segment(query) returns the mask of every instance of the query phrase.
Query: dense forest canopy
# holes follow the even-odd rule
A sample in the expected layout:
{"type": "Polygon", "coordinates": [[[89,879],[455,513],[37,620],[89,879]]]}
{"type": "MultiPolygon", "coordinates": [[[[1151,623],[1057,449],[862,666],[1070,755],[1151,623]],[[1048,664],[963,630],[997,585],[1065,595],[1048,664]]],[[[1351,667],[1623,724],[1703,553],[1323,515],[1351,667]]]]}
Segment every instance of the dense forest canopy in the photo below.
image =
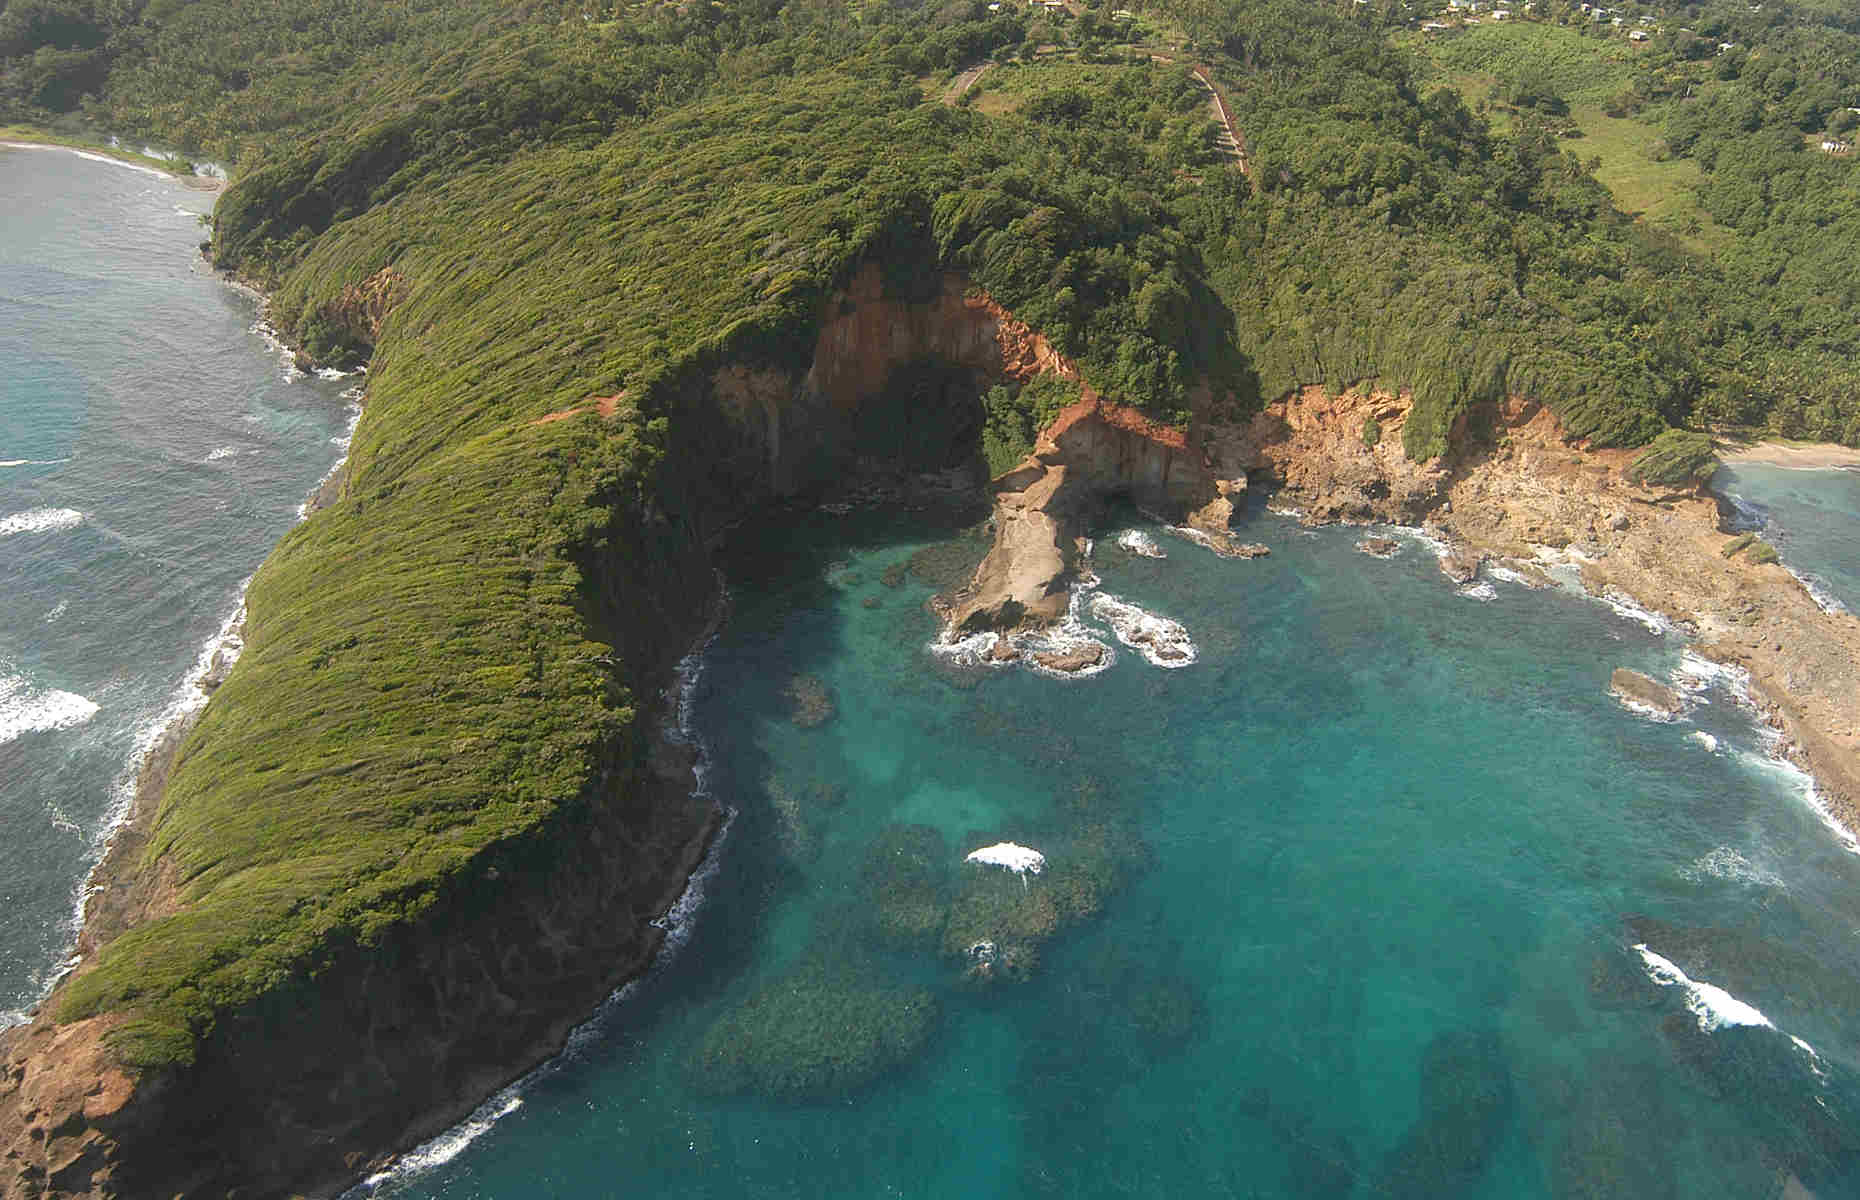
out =
{"type": "Polygon", "coordinates": [[[1764,425],[1787,434],[1860,442],[1854,359],[1859,208],[1850,160],[1817,149],[1860,123],[1860,17],[1843,9],[1729,3],[1658,10],[1657,38],[1628,58],[1574,5],[1538,3],[1534,18],[1576,27],[1592,42],[1560,60],[1494,65],[1518,118],[1499,131],[1448,89],[1431,87],[1389,34],[1425,15],[1415,4],[1330,6],[1286,0],[1156,0],[1134,30],[1097,6],[1059,17],[1025,6],[741,2],[679,5],[308,0],[253,7],[222,0],[2,0],[0,105],[15,119],[74,120],[254,169],[261,185],[235,191],[223,213],[221,262],[273,280],[319,235],[418,185],[546,146],[588,147],[679,107],[824,70],[918,89],[900,105],[932,102],[925,81],[991,58],[1031,66],[1055,56],[1144,64],[1152,54],[1212,68],[1250,145],[1250,180],[1213,168],[1212,127],[1184,70],[1109,72],[1083,84],[1058,78],[960,139],[1017,143],[964,175],[954,162],[913,183],[922,237],[934,213],[961,212],[959,245],[935,233],[942,259],[1008,294],[1028,318],[1097,363],[1108,387],[1165,416],[1185,416],[1190,382],[1212,372],[1218,390],[1241,407],[1309,382],[1338,386],[1370,377],[1417,393],[1410,452],[1437,453],[1457,413],[1508,390],[1547,401],[1575,435],[1636,444],[1670,425],[1764,425]],[[1571,84],[1622,82],[1609,107],[1663,127],[1669,151],[1703,167],[1702,207],[1737,237],[1707,255],[1622,216],[1560,121],[1571,84]],[[1029,206],[1068,214],[1030,237],[1029,206]],[[1013,179],[1037,179],[1072,195],[1037,198],[1013,179]],[[1091,172],[1051,171],[1055,159],[1092,158],[1091,172]]]}

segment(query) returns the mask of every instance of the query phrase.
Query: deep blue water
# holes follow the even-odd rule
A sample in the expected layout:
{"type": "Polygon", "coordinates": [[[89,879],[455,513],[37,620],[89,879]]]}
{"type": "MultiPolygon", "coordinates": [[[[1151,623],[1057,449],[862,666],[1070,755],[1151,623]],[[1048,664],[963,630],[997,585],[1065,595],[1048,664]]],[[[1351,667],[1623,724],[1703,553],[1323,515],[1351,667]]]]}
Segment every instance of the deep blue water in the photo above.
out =
{"type": "Polygon", "coordinates": [[[59,151],[0,149],[0,583],[0,964],[0,1020],[36,1002],[69,948],[78,889],[125,798],[129,765],[167,715],[192,700],[184,679],[237,603],[241,584],[297,516],[297,505],[339,456],[350,413],[342,382],[286,377],[285,364],[256,331],[256,302],[216,280],[195,251],[212,198],[162,176],[59,151]]]}
{"type": "Polygon", "coordinates": [[[1743,525],[1759,530],[1776,545],[1786,565],[1798,574],[1826,608],[1830,601],[1860,615],[1860,489],[1860,470],[1804,470],[1757,464],[1722,466],[1711,482],[1714,491],[1735,501],[1743,525]]]}
{"type": "Polygon", "coordinates": [[[815,518],[755,532],[733,568],[735,612],[706,659],[693,710],[715,760],[710,784],[737,812],[676,955],[587,1029],[563,1060],[492,1102],[484,1116],[373,1189],[403,1197],[1712,1197],[1860,1196],[1860,859],[1815,808],[1805,778],[1774,761],[1732,679],[1685,655],[1684,642],[1576,594],[1498,582],[1487,601],[1456,592],[1418,541],[1387,562],[1356,552],[1357,530],[1308,530],[1263,511],[1248,516],[1244,537],[1271,545],[1270,559],[1232,562],[1150,527],[1166,559],[1139,558],[1099,539],[1100,591],[1180,622],[1196,644],[1193,665],[1162,670],[1086,620],[1119,657],[1098,677],[1059,681],[1016,668],[952,670],[929,653],[928,585],[897,571],[926,536],[878,518],[815,518]],[[1661,723],[1625,711],[1604,690],[1618,665],[1673,679],[1693,697],[1682,719],[1661,723]],[[1046,871],[1022,881],[963,856],[1004,840],[1043,851],[1046,871]],[[1018,978],[977,981],[966,948],[992,920],[999,967],[1014,942],[1018,978]],[[817,678],[835,707],[824,724],[796,723],[795,676],[817,678]],[[1078,913],[1054,932],[1028,914],[1078,913]]]}

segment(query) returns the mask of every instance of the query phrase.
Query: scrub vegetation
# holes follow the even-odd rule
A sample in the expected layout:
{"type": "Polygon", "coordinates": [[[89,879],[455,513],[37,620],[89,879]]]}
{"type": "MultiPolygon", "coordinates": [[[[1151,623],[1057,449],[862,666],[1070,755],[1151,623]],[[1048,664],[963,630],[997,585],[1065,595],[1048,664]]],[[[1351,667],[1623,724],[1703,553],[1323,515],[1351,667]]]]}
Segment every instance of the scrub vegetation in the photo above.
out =
{"type": "MultiPolygon", "coordinates": [[[[702,469],[707,425],[689,386],[722,365],[804,367],[828,297],[874,260],[895,298],[923,298],[956,271],[1051,339],[1099,392],[1177,424],[1243,417],[1294,387],[1372,382],[1414,394],[1402,448],[1417,459],[1442,454],[1470,408],[1513,392],[1544,401],[1574,437],[1649,449],[1648,478],[1701,477],[1702,426],[1725,422],[1860,444],[1855,195],[1848,161],[1813,150],[1804,134],[1840,123],[1854,82],[1817,55],[1852,40],[1836,29],[1723,17],[1744,57],[1705,55],[1669,36],[1650,55],[1582,57],[1589,38],[1536,31],[1453,60],[1504,80],[1511,113],[1498,130],[1451,90],[1435,89],[1383,26],[1291,0],[1163,0],[1142,21],[1194,39],[1163,58],[1110,50],[1106,17],[1029,19],[1017,6],[801,3],[605,6],[453,0],[447,3],[0,0],[0,119],[122,133],[235,167],[213,227],[213,259],[272,290],[274,322],[326,359],[369,357],[368,402],[341,497],[288,536],[252,584],[246,654],[183,746],[149,849],[177,868],[182,910],[121,937],[58,995],[62,1017],[125,1013],[116,1043],[127,1062],[184,1063],[221,1015],[427,914],[510,848],[544,842],[607,788],[628,788],[647,755],[640,698],[657,685],[611,614],[695,607],[662,594],[694,540],[692,509],[720,502],[702,469]],[[1733,239],[1711,258],[1623,213],[1565,128],[1558,102],[1599,96],[1618,113],[1662,124],[1670,154],[1699,164],[1702,205],[1733,239]],[[1247,172],[1224,158],[1192,61],[1216,77],[1248,142],[1247,172]],[[940,103],[953,71],[993,58],[970,103],[940,103]],[[376,328],[353,298],[391,273],[395,304],[376,328]]],[[[1044,384],[988,392],[978,450],[996,472],[1012,466],[1075,389],[1044,384]]]]}

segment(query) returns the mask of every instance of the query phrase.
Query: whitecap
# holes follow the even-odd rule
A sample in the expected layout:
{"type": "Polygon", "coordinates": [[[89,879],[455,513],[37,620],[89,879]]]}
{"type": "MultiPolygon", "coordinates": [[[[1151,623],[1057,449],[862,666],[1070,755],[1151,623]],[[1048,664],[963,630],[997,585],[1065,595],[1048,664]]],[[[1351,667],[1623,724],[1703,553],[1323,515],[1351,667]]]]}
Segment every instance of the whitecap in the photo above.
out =
{"type": "Polygon", "coordinates": [[[1003,842],[973,850],[964,858],[967,863],[997,866],[1007,871],[1022,875],[1043,873],[1046,861],[1045,856],[1040,851],[1011,842],[1003,842]]]}
{"type": "Polygon", "coordinates": [[[1294,519],[1303,519],[1306,515],[1306,510],[1293,506],[1282,506],[1269,503],[1266,507],[1268,512],[1273,515],[1294,519]]]}
{"type": "Polygon", "coordinates": [[[1695,742],[1709,753],[1717,753],[1720,744],[1715,736],[1702,730],[1693,730],[1687,735],[1688,739],[1695,742]]]}
{"type": "Polygon", "coordinates": [[[209,452],[203,461],[210,462],[222,460],[236,455],[240,452],[234,446],[220,446],[209,452]]]}
{"type": "Polygon", "coordinates": [[[1150,558],[1160,559],[1168,557],[1152,537],[1144,531],[1133,529],[1121,531],[1115,538],[1115,543],[1133,555],[1150,558]]]}
{"type": "Polygon", "coordinates": [[[346,370],[330,367],[317,367],[314,371],[315,377],[327,381],[335,381],[347,378],[356,373],[352,370],[346,370]]]}
{"type": "Polygon", "coordinates": [[[0,469],[40,465],[56,465],[69,462],[70,457],[53,460],[34,460],[26,459],[0,460],[0,469]]]}
{"type": "Polygon", "coordinates": [[[1685,1005],[1696,1019],[1702,1032],[1711,1032],[1726,1026],[1748,1026],[1775,1029],[1773,1023],[1756,1008],[1738,999],[1720,987],[1691,979],[1672,962],[1648,948],[1645,944],[1636,944],[1634,948],[1642,958],[1650,978],[1661,986],[1677,986],[1686,990],[1685,1005]]]}
{"type": "Polygon", "coordinates": [[[64,615],[69,605],[69,600],[61,600],[49,610],[43,618],[43,622],[47,624],[54,623],[64,615]]]}
{"type": "Polygon", "coordinates": [[[1190,665],[1197,659],[1197,649],[1184,627],[1170,619],[1152,614],[1116,596],[1100,594],[1092,598],[1090,610],[1093,617],[1108,624],[1120,642],[1142,654],[1154,666],[1173,669],[1190,665]]]}
{"type": "Polygon", "coordinates": [[[38,508],[0,518],[0,536],[34,532],[48,532],[72,528],[84,521],[84,515],[76,510],[59,508],[38,508]]]}
{"type": "Polygon", "coordinates": [[[88,722],[100,709],[97,704],[83,696],[62,690],[37,688],[21,677],[0,673],[0,744],[6,744],[30,732],[46,732],[68,728],[88,722]]]}

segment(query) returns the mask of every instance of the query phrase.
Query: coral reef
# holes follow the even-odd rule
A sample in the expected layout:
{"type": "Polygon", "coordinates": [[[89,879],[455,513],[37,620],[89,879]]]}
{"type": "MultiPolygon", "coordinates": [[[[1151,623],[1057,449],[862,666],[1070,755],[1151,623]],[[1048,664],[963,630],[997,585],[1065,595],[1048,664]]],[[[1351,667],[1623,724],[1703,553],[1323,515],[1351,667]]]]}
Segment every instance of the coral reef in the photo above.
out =
{"type": "Polygon", "coordinates": [[[809,674],[794,676],[783,692],[792,705],[791,720],[802,728],[818,727],[834,717],[835,706],[829,689],[819,677],[809,674]]]}
{"type": "Polygon", "coordinates": [[[936,948],[948,913],[949,851],[942,834],[925,825],[893,825],[882,832],[869,851],[861,872],[860,898],[881,940],[894,946],[936,948]]]}
{"type": "Polygon", "coordinates": [[[935,1000],[927,990],[895,986],[869,965],[843,962],[817,948],[792,969],[767,983],[714,1023],[700,1042],[694,1066],[700,1084],[719,1094],[751,1093],[788,1101],[824,1101],[846,1096],[919,1053],[936,1028],[939,1014],[935,1000]]]}

